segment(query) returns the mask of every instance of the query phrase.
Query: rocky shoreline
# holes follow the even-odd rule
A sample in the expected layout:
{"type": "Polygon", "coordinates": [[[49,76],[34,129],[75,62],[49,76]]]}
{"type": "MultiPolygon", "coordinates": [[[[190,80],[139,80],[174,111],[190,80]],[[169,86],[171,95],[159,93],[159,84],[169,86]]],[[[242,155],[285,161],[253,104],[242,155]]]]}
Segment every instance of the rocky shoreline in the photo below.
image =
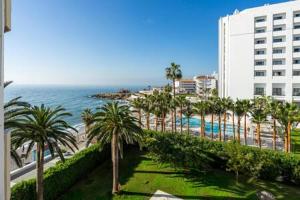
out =
{"type": "Polygon", "coordinates": [[[128,90],[120,90],[119,92],[109,93],[104,93],[94,94],[90,96],[93,98],[101,99],[118,100],[125,100],[130,97],[133,93],[128,90]]]}

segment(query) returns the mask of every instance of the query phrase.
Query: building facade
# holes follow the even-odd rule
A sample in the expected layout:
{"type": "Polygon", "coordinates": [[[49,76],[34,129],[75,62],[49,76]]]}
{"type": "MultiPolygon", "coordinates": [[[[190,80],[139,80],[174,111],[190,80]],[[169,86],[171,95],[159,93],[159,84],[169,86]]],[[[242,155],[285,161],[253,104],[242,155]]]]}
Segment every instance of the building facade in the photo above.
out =
{"type": "Polygon", "coordinates": [[[175,83],[175,89],[176,93],[180,93],[185,94],[183,93],[190,94],[195,93],[196,91],[196,82],[194,80],[190,79],[183,79],[179,80],[176,80],[175,83]]]}
{"type": "Polygon", "coordinates": [[[270,5],[267,4],[263,6],[244,10],[240,12],[236,11],[231,15],[220,18],[219,23],[219,89],[219,97],[228,97],[244,99],[250,99],[256,96],[264,95],[273,97],[279,100],[300,102],[300,0],[270,5]]]}
{"type": "Polygon", "coordinates": [[[202,75],[196,76],[192,79],[196,82],[196,94],[200,96],[210,96],[211,92],[213,89],[217,89],[217,74],[213,73],[212,75],[202,75]]]}

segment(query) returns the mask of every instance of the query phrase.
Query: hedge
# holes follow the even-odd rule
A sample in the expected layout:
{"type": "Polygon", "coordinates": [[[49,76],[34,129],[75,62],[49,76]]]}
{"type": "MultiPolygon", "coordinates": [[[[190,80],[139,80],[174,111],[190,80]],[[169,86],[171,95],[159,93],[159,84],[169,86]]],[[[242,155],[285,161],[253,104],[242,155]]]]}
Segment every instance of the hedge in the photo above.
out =
{"type": "Polygon", "coordinates": [[[293,155],[282,152],[240,145],[236,143],[225,143],[212,141],[185,134],[162,133],[153,131],[145,131],[147,135],[147,139],[145,141],[146,146],[155,159],[161,162],[165,162],[173,164],[173,165],[187,168],[194,170],[199,170],[215,168],[220,168],[224,170],[228,170],[233,171],[239,174],[244,174],[252,177],[271,180],[281,180],[286,182],[300,185],[300,160],[293,155]]]}
{"type": "MultiPolygon", "coordinates": [[[[54,166],[48,169],[44,173],[44,200],[52,200],[56,199],[65,192],[71,187],[79,180],[87,174],[97,166],[106,160],[110,157],[110,148],[104,148],[100,152],[100,146],[96,144],[90,147],[75,154],[72,158],[68,159],[64,162],[59,162],[54,166]]],[[[11,190],[11,200],[36,200],[36,179],[31,179],[29,180],[23,181],[13,186],[11,190]]]]}

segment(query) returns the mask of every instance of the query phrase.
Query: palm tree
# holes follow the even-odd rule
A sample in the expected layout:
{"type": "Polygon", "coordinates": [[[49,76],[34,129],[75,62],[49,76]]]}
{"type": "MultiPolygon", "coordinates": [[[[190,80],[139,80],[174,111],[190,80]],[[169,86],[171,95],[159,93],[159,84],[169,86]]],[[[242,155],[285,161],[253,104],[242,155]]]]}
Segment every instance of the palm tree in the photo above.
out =
{"type": "Polygon", "coordinates": [[[94,124],[89,133],[88,138],[87,144],[89,144],[95,137],[101,145],[109,143],[111,144],[111,153],[113,168],[113,180],[112,193],[114,194],[120,191],[119,183],[119,152],[122,159],[123,153],[122,147],[124,142],[131,144],[135,142],[140,143],[141,139],[142,129],[137,125],[138,121],[132,114],[128,106],[123,105],[119,105],[118,102],[111,102],[113,103],[108,103],[100,108],[99,107],[94,115],[94,124]]]}
{"type": "Polygon", "coordinates": [[[139,98],[135,98],[137,99],[134,99],[131,103],[134,108],[138,110],[138,116],[140,128],[142,125],[142,118],[141,120],[142,116],[143,100],[144,99],[139,98]]]}
{"type": "Polygon", "coordinates": [[[227,98],[223,98],[221,99],[222,103],[223,111],[223,124],[224,128],[223,133],[223,140],[225,143],[226,137],[226,128],[227,116],[227,112],[231,107],[232,101],[229,97],[227,98]]]}
{"type": "Polygon", "coordinates": [[[37,200],[43,200],[43,193],[44,189],[43,182],[44,160],[44,154],[45,148],[47,145],[53,158],[56,151],[63,162],[64,158],[60,144],[67,147],[74,152],[73,147],[77,148],[76,141],[72,131],[77,132],[77,130],[64,121],[64,117],[71,116],[71,114],[65,111],[65,109],[61,107],[51,108],[40,105],[42,106],[37,106],[26,108],[26,113],[27,115],[22,118],[22,127],[13,130],[11,139],[13,144],[17,147],[19,147],[28,142],[28,148],[26,154],[28,156],[32,150],[35,145],[36,147],[36,155],[37,180],[36,184],[37,200]]]}
{"type": "Polygon", "coordinates": [[[214,136],[214,115],[216,111],[215,108],[215,98],[211,98],[208,102],[208,112],[211,116],[211,140],[213,140],[214,136]]]}
{"type": "Polygon", "coordinates": [[[221,137],[222,133],[221,122],[221,117],[224,112],[224,108],[222,104],[222,100],[218,97],[216,98],[215,98],[214,102],[215,102],[214,106],[215,110],[215,112],[218,116],[218,126],[219,132],[218,137],[220,142],[222,139],[222,135],[221,137]]]}
{"type": "MultiPolygon", "coordinates": [[[[237,140],[240,145],[240,135],[241,123],[241,119],[244,115],[244,108],[243,101],[238,99],[237,100],[235,103],[235,106],[234,111],[235,109],[235,114],[236,114],[238,118],[237,121],[237,140]]],[[[234,140],[236,139],[235,134],[234,132],[234,140]]],[[[246,138],[244,134],[245,140],[245,144],[246,142],[246,138]]]]}
{"type": "Polygon", "coordinates": [[[231,99],[229,106],[229,110],[231,110],[232,114],[232,133],[233,131],[234,141],[235,139],[235,131],[236,133],[235,128],[235,102],[232,100],[231,99]]]}
{"type": "MultiPolygon", "coordinates": [[[[15,98],[10,100],[4,104],[4,127],[5,131],[11,131],[21,125],[20,120],[24,114],[26,114],[24,111],[25,108],[30,106],[30,104],[24,101],[20,101],[21,97],[17,97],[15,98]]],[[[18,167],[22,167],[22,163],[21,159],[16,150],[16,146],[15,148],[14,145],[11,145],[10,153],[13,160],[14,160],[18,167]]],[[[11,81],[4,83],[4,88],[5,88],[13,82],[11,81]]]]}
{"type": "Polygon", "coordinates": [[[273,99],[269,99],[268,104],[269,102],[269,112],[272,118],[273,122],[273,150],[276,150],[276,146],[277,130],[277,126],[276,122],[280,115],[280,105],[281,103],[273,99]]]}
{"type": "Polygon", "coordinates": [[[253,122],[256,123],[257,127],[256,128],[256,141],[258,144],[259,148],[261,148],[261,124],[267,121],[267,110],[266,99],[263,97],[258,97],[253,100],[253,106],[251,110],[250,111],[252,118],[253,122]]]}
{"type": "Polygon", "coordinates": [[[152,111],[153,107],[153,97],[151,95],[147,95],[147,97],[146,95],[144,100],[143,98],[143,103],[142,107],[144,111],[146,114],[146,127],[149,131],[150,127],[150,115],[152,111]]]}
{"type": "Polygon", "coordinates": [[[247,115],[250,111],[252,107],[252,105],[250,100],[245,99],[243,100],[242,101],[243,108],[244,114],[244,135],[245,145],[247,145],[247,115]]]}
{"type": "Polygon", "coordinates": [[[294,103],[290,103],[286,102],[288,103],[280,104],[279,109],[279,113],[278,120],[280,123],[285,129],[285,140],[284,138],[285,143],[284,147],[286,152],[290,152],[291,131],[292,125],[295,122],[300,120],[300,112],[298,106],[294,103]]]}
{"type": "Polygon", "coordinates": [[[178,96],[176,99],[178,107],[179,105],[180,111],[180,133],[182,133],[183,123],[183,111],[184,107],[188,104],[188,102],[184,96],[178,96]]]}
{"type": "Polygon", "coordinates": [[[200,101],[202,102],[198,102],[194,104],[194,113],[196,113],[200,115],[201,121],[200,119],[201,123],[201,127],[200,129],[201,137],[205,137],[205,115],[207,114],[208,110],[208,102],[206,101],[200,101]]]}
{"type": "Polygon", "coordinates": [[[184,114],[187,120],[187,132],[189,135],[190,131],[190,119],[193,113],[192,105],[189,101],[186,105],[186,108],[184,110],[184,114]]]}
{"type": "Polygon", "coordinates": [[[89,131],[93,121],[93,111],[92,113],[91,109],[86,109],[82,112],[81,116],[83,123],[84,121],[85,129],[85,134],[88,134],[89,131]]]}
{"type": "MultiPolygon", "coordinates": [[[[180,65],[178,65],[173,62],[172,62],[170,67],[167,67],[165,70],[165,72],[166,78],[172,81],[173,89],[173,98],[177,97],[176,96],[175,87],[175,82],[176,80],[180,80],[182,77],[182,72],[180,68],[180,65]]],[[[176,123],[176,107],[174,110],[174,120],[176,123]]],[[[176,133],[176,129],[175,127],[175,131],[176,133]]]]}

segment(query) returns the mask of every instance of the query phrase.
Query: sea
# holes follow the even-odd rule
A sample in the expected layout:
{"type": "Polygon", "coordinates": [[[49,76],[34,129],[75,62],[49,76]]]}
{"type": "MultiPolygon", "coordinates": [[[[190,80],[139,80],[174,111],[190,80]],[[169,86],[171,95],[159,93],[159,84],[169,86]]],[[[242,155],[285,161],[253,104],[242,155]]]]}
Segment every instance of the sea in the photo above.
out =
{"type": "Polygon", "coordinates": [[[16,85],[12,84],[5,88],[4,93],[4,97],[5,103],[11,99],[21,96],[21,100],[25,101],[33,105],[39,105],[43,104],[50,107],[62,106],[73,115],[64,119],[71,125],[75,127],[82,124],[81,115],[82,111],[87,108],[94,110],[99,107],[112,100],[108,100],[92,98],[91,95],[101,93],[116,92],[122,89],[128,89],[131,91],[135,92],[145,88],[146,87],[141,86],[119,87],[113,87],[91,86],[70,86],[28,85],[16,85]]]}

